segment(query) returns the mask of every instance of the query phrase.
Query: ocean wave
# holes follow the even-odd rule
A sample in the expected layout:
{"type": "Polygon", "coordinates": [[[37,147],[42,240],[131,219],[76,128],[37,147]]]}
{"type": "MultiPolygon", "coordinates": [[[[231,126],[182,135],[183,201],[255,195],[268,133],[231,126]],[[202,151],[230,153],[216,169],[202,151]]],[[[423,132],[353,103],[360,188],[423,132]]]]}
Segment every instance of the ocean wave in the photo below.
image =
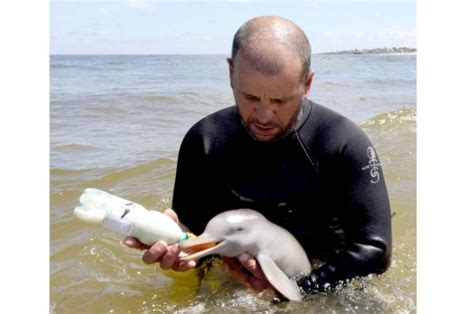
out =
{"type": "Polygon", "coordinates": [[[57,177],[72,176],[70,175],[74,176],[90,172],[92,170],[90,169],[75,169],[55,168],[50,168],[50,175],[52,179],[57,177]]]}
{"type": "Polygon", "coordinates": [[[93,103],[91,99],[91,104],[97,103],[97,105],[90,109],[96,114],[100,114],[100,116],[114,115],[119,117],[122,115],[127,114],[132,110],[121,104],[124,94],[121,99],[120,96],[114,95],[112,99],[110,96],[107,100],[105,95],[104,98],[108,103],[101,102],[101,99],[94,99],[93,103]]]}
{"type": "Polygon", "coordinates": [[[145,161],[135,165],[116,168],[107,167],[94,169],[73,169],[51,168],[50,171],[51,189],[52,197],[59,197],[66,193],[72,192],[76,194],[84,189],[88,187],[95,187],[101,189],[106,189],[112,192],[122,193],[125,192],[134,195],[146,197],[147,193],[156,193],[156,190],[162,190],[165,194],[169,192],[170,183],[174,178],[176,166],[176,158],[160,158],[160,159],[149,161],[145,161]]]}
{"type": "Polygon", "coordinates": [[[416,79],[401,79],[403,78],[396,79],[383,78],[379,79],[375,79],[367,80],[361,82],[361,86],[415,86],[416,84],[416,79]]]}
{"type": "Polygon", "coordinates": [[[169,104],[178,104],[182,103],[182,101],[179,97],[160,95],[147,95],[149,96],[144,96],[141,98],[145,101],[155,102],[169,104]]]}
{"type": "Polygon", "coordinates": [[[99,178],[97,183],[105,184],[108,183],[119,182],[131,178],[139,176],[148,175],[156,171],[160,172],[168,170],[175,165],[175,161],[170,158],[159,158],[161,159],[146,162],[130,167],[123,169],[114,169],[107,172],[103,177],[99,178]]]}
{"type": "MultiPolygon", "coordinates": [[[[145,161],[136,165],[116,168],[109,168],[101,169],[106,172],[104,178],[111,176],[126,176],[132,174],[143,174],[148,172],[153,169],[165,167],[176,164],[176,158],[160,158],[155,160],[149,161],[145,161]]],[[[51,168],[50,173],[51,177],[58,176],[76,175],[89,173],[94,172],[99,170],[97,169],[75,169],[55,168],[51,168]]]]}
{"type": "Polygon", "coordinates": [[[72,63],[68,64],[62,63],[57,63],[51,62],[50,66],[50,70],[52,71],[57,70],[70,70],[85,71],[96,72],[100,73],[102,69],[95,67],[97,66],[90,65],[86,65],[79,63],[72,63]]]}
{"type": "Polygon", "coordinates": [[[324,87],[350,87],[351,85],[351,84],[339,82],[332,82],[326,81],[322,81],[320,82],[316,82],[316,84],[319,84],[324,87]]]}
{"type": "Polygon", "coordinates": [[[365,129],[371,129],[380,128],[382,125],[384,128],[392,126],[407,126],[416,127],[417,118],[415,109],[410,107],[403,107],[397,111],[393,111],[380,114],[368,120],[361,124],[361,127],[365,129]]]}
{"type": "Polygon", "coordinates": [[[76,153],[93,151],[99,149],[96,147],[91,145],[75,144],[66,144],[62,145],[58,145],[54,147],[51,148],[52,151],[57,152],[65,153],[72,152],[76,153]]]}
{"type": "Polygon", "coordinates": [[[80,68],[80,66],[75,65],[65,64],[51,63],[50,68],[51,70],[56,69],[61,69],[80,68]]]}
{"type": "Polygon", "coordinates": [[[383,165],[383,172],[389,188],[389,192],[392,199],[396,199],[398,203],[407,202],[407,204],[413,204],[413,191],[416,180],[416,136],[417,130],[416,125],[417,121],[415,108],[403,107],[398,110],[380,114],[363,123],[361,127],[365,130],[375,146],[378,154],[383,165]]]}

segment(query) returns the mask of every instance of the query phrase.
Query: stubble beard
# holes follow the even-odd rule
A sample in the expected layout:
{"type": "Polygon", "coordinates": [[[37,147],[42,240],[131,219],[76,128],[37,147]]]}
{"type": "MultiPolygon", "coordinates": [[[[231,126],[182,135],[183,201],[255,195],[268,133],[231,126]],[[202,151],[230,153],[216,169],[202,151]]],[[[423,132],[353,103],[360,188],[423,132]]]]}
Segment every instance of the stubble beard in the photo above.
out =
{"type": "Polygon", "coordinates": [[[293,132],[296,126],[300,120],[302,116],[302,111],[304,98],[302,98],[299,103],[298,108],[295,112],[286,130],[280,134],[278,134],[273,138],[268,141],[263,141],[259,139],[255,135],[251,130],[248,125],[246,121],[243,118],[238,105],[236,104],[238,112],[239,112],[240,119],[242,124],[251,137],[255,140],[261,142],[274,142],[279,140],[285,137],[292,132],[293,132]]]}

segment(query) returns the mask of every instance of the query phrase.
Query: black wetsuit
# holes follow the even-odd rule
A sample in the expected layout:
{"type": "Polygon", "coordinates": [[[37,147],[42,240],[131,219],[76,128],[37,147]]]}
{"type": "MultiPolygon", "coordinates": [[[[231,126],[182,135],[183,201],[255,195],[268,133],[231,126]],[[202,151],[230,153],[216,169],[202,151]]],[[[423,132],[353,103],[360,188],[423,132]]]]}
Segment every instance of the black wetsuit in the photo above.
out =
{"type": "Polygon", "coordinates": [[[319,258],[326,262],[322,266],[312,271],[311,275],[300,281],[300,285],[307,291],[325,288],[342,280],[371,273],[381,273],[389,267],[391,252],[391,220],[389,200],[381,168],[372,144],[366,134],[354,123],[334,111],[308,100],[303,103],[302,115],[294,130],[276,141],[264,143],[253,139],[243,125],[236,106],[221,110],[199,121],[187,133],[180,148],[173,199],[173,207],[177,212],[181,222],[199,235],[213,216],[225,210],[241,208],[251,208],[259,211],[271,221],[289,230],[303,246],[310,259],[319,258]]]}

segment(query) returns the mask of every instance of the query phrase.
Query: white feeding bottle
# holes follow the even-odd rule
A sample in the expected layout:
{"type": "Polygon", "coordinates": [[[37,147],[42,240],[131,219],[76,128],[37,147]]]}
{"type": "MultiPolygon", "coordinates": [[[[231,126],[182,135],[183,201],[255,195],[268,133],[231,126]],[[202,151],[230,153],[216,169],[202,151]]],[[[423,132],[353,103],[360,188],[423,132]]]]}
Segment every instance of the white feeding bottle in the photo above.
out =
{"type": "Polygon", "coordinates": [[[137,238],[144,244],[151,245],[158,241],[163,240],[169,245],[185,240],[189,237],[188,233],[182,231],[178,224],[169,217],[161,212],[148,210],[141,205],[135,203],[94,188],[86,188],[79,200],[80,204],[74,210],[74,215],[83,221],[101,226],[106,229],[110,230],[123,236],[131,236],[137,238]]]}

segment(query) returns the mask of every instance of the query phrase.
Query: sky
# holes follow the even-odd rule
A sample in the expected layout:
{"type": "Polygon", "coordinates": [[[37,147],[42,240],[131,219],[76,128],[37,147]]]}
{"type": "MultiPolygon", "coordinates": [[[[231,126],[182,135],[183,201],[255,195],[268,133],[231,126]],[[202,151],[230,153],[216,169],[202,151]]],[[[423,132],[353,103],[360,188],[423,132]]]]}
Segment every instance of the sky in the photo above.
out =
{"type": "Polygon", "coordinates": [[[387,1],[380,0],[352,1],[268,1],[262,0],[200,1],[121,0],[95,1],[51,0],[50,5],[50,54],[229,54],[233,35],[244,22],[258,15],[278,15],[292,20],[304,30],[308,37],[315,53],[341,50],[386,47],[416,47],[416,2],[409,0],[387,1]]]}

